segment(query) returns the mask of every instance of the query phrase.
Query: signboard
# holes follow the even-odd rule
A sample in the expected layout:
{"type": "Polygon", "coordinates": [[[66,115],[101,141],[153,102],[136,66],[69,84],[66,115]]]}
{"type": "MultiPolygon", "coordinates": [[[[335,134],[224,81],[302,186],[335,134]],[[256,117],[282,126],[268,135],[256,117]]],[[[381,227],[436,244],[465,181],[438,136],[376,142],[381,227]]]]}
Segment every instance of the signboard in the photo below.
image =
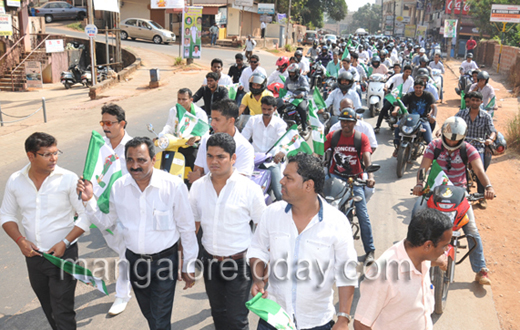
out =
{"type": "Polygon", "coordinates": [[[520,5],[500,5],[492,4],[490,22],[516,23],[520,23],[520,5]]]}
{"type": "Polygon", "coordinates": [[[405,28],[405,32],[404,30],[405,37],[408,37],[415,38],[416,26],[417,25],[406,25],[405,28]]]}
{"type": "Polygon", "coordinates": [[[95,10],[106,11],[114,12],[119,13],[119,9],[118,2],[117,0],[94,0],[94,6],[95,10]]]}
{"type": "Polygon", "coordinates": [[[0,0],[0,14],[5,14],[5,10],[4,1],[2,0],[0,0]]]}
{"type": "Polygon", "coordinates": [[[462,1],[464,1],[463,13],[462,14],[467,16],[470,9],[470,5],[468,0],[447,0],[446,2],[446,6],[445,13],[447,14],[451,14],[452,7],[453,5],[453,1],[455,1],[455,6],[454,13],[459,16],[462,1]]]}
{"type": "Polygon", "coordinates": [[[260,19],[261,22],[270,23],[272,22],[272,16],[268,15],[262,15],[261,14],[260,19]]]}
{"type": "Polygon", "coordinates": [[[222,25],[227,24],[227,7],[220,7],[222,8],[218,8],[218,13],[219,14],[215,15],[215,21],[217,25],[222,25]]]}
{"type": "Polygon", "coordinates": [[[263,14],[274,15],[275,13],[275,9],[274,4],[264,3],[259,3],[258,6],[258,14],[263,14]]]}
{"type": "Polygon", "coordinates": [[[419,36],[422,37],[424,39],[426,35],[427,27],[426,25],[419,25],[418,27],[417,25],[416,35],[417,39],[419,36]]]}
{"type": "Polygon", "coordinates": [[[57,39],[53,40],[46,40],[45,43],[46,47],[46,51],[47,53],[62,52],[64,51],[64,43],[62,39],[57,39]]]}
{"type": "Polygon", "coordinates": [[[0,14],[0,36],[12,36],[13,32],[12,31],[12,26],[11,15],[5,14],[0,14]]]}
{"type": "Polygon", "coordinates": [[[416,9],[419,10],[424,10],[424,0],[417,0],[416,9]]]}
{"type": "Polygon", "coordinates": [[[28,88],[43,88],[42,76],[41,63],[37,61],[27,61],[25,64],[25,70],[27,85],[28,88]]]}
{"type": "MultiPolygon", "coordinates": [[[[165,9],[180,8],[184,8],[184,0],[151,0],[150,8],[153,9],[165,9]]],[[[100,1],[107,1],[105,0],[97,0],[100,1]]]]}
{"type": "Polygon", "coordinates": [[[85,27],[85,33],[89,38],[93,38],[97,35],[98,31],[97,27],[95,25],[91,24],[90,24],[85,27]]]}
{"type": "Polygon", "coordinates": [[[442,26],[441,28],[440,26],[439,33],[439,34],[444,35],[444,26],[442,26]]]}
{"type": "Polygon", "coordinates": [[[283,14],[278,13],[277,16],[277,20],[279,23],[286,24],[287,22],[287,17],[285,13],[283,14]]]}
{"type": "Polygon", "coordinates": [[[392,31],[385,31],[384,34],[388,36],[391,36],[392,35],[392,31]]]}
{"type": "Polygon", "coordinates": [[[254,1],[252,0],[235,0],[234,3],[235,6],[246,6],[250,7],[254,6],[254,1]]]}
{"type": "Polygon", "coordinates": [[[7,0],[7,6],[15,7],[19,7],[21,6],[20,4],[20,0],[7,0]]]}
{"type": "Polygon", "coordinates": [[[456,30],[457,24],[457,20],[445,20],[444,29],[444,37],[447,38],[456,38],[457,31],[456,30]]]}
{"type": "Polygon", "coordinates": [[[202,19],[202,13],[203,7],[194,7],[186,6],[183,12],[182,40],[183,58],[193,58],[197,59],[201,57],[201,41],[202,19]]]}

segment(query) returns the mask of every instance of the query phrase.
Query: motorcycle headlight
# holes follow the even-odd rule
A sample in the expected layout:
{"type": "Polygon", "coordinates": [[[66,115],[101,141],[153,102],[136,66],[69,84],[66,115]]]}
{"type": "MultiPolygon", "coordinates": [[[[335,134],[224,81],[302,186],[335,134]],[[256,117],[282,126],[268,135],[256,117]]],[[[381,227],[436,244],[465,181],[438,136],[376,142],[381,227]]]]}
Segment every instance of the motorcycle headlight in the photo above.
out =
{"type": "Polygon", "coordinates": [[[412,134],[413,132],[413,127],[409,126],[403,126],[401,129],[403,133],[408,134],[412,134]]]}
{"type": "Polygon", "coordinates": [[[169,140],[167,137],[161,137],[157,142],[157,146],[162,149],[166,149],[168,146],[170,141],[169,140]]]}

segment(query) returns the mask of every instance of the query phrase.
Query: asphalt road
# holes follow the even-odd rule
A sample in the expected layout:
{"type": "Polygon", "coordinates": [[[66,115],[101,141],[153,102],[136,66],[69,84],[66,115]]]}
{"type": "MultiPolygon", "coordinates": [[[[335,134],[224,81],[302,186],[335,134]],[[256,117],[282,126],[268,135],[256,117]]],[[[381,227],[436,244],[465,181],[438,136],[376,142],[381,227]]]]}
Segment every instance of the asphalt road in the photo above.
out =
{"type": "MultiPolygon", "coordinates": [[[[373,162],[381,165],[381,170],[375,173],[376,181],[376,193],[368,205],[373,230],[377,256],[394,243],[404,238],[415,198],[410,193],[418,165],[417,161],[399,181],[395,174],[396,160],[390,156],[393,150],[391,130],[384,126],[378,137],[379,146],[373,157],[373,162]]],[[[50,329],[28,281],[24,259],[15,244],[0,229],[0,275],[3,284],[0,288],[0,329],[50,329]]],[[[435,329],[449,330],[454,329],[500,329],[489,287],[483,288],[473,282],[474,275],[467,261],[456,267],[455,283],[451,285],[446,311],[441,317],[434,316],[435,329]]],[[[117,317],[107,317],[106,313],[112,304],[115,287],[112,275],[107,282],[110,298],[81,283],[77,284],[76,304],[78,327],[82,329],[145,329],[148,325],[140,312],[135,299],[131,300],[125,312],[117,317]]],[[[171,329],[213,329],[209,306],[202,282],[198,282],[192,290],[182,291],[182,285],[177,285],[171,329]]],[[[150,136],[145,127],[146,122],[160,128],[166,122],[167,109],[172,106],[171,102],[157,97],[148,100],[148,112],[138,111],[140,102],[145,102],[145,95],[120,102],[127,111],[131,120],[129,132],[132,136],[150,136]]],[[[64,151],[58,165],[81,174],[90,131],[99,127],[95,124],[86,123],[69,141],[60,142],[60,149],[64,151]]],[[[116,255],[105,244],[98,230],[94,229],[79,239],[80,256],[93,263],[98,258],[105,258],[111,263],[116,255]]],[[[211,52],[203,50],[203,60],[209,62],[213,56],[221,56],[227,68],[233,61],[234,50],[212,48],[211,52]]],[[[0,187],[4,187],[10,174],[22,168],[28,160],[19,158],[9,165],[3,167],[0,176],[0,187]]],[[[170,52],[175,56],[176,46],[159,45],[127,41],[131,46],[170,52]]],[[[274,67],[274,56],[262,53],[262,59],[269,73],[274,67]]],[[[359,256],[363,255],[361,242],[356,240],[355,245],[359,256]]],[[[250,316],[252,330],[256,328],[257,317],[250,316]]],[[[101,264],[96,263],[91,269],[95,270],[101,264]]],[[[368,119],[368,123],[375,124],[375,119],[368,119]]],[[[48,32],[54,32],[53,28],[48,28],[48,32]]],[[[0,193],[2,198],[3,188],[0,193]]]]}

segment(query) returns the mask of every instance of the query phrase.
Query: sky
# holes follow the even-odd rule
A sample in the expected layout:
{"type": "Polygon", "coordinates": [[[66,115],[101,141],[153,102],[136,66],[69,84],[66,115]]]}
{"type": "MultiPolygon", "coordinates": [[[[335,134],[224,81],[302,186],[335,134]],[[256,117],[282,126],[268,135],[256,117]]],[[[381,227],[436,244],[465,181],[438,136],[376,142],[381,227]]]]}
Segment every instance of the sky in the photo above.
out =
{"type": "Polygon", "coordinates": [[[375,3],[375,0],[346,0],[347,5],[348,7],[348,11],[351,12],[357,11],[359,8],[367,4],[368,3],[375,3]]]}

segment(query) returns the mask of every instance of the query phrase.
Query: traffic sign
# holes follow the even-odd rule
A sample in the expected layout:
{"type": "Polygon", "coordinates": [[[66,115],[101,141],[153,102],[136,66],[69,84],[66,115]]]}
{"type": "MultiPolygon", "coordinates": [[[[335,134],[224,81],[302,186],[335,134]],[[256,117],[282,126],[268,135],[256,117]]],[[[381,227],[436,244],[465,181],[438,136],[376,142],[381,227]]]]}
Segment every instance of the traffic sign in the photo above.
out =
{"type": "Polygon", "coordinates": [[[85,31],[86,35],[90,38],[92,38],[96,36],[98,32],[98,28],[94,25],[92,24],[90,24],[85,27],[85,31]]]}

